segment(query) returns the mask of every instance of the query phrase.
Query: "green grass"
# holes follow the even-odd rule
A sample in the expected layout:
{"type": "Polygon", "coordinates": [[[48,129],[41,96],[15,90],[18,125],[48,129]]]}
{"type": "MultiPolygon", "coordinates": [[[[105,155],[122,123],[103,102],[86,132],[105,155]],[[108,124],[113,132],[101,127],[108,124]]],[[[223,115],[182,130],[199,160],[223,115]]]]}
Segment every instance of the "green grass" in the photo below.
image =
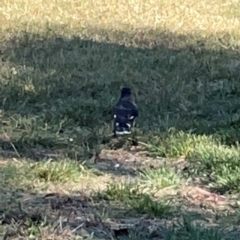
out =
{"type": "Polygon", "coordinates": [[[114,203],[120,204],[126,209],[129,211],[128,213],[133,211],[136,214],[146,214],[151,217],[161,217],[165,215],[165,214],[169,212],[170,208],[169,204],[165,201],[160,202],[155,200],[148,194],[142,193],[139,188],[133,185],[123,184],[114,184],[116,183],[108,185],[105,191],[98,192],[94,194],[94,198],[99,199],[104,199],[114,203]]]}
{"type": "Polygon", "coordinates": [[[84,166],[78,163],[77,163],[67,160],[63,161],[53,162],[48,161],[46,162],[35,163],[29,166],[26,171],[29,175],[30,177],[33,176],[38,179],[42,181],[49,182],[58,183],[77,182],[78,179],[86,177],[91,174],[91,172],[86,170],[84,166]]]}
{"type": "Polygon", "coordinates": [[[150,192],[158,191],[162,190],[166,188],[179,186],[181,184],[181,180],[174,170],[163,167],[162,168],[151,170],[153,169],[149,169],[143,170],[140,174],[140,180],[146,191],[147,190],[150,192]]]}
{"type": "Polygon", "coordinates": [[[189,157],[190,162],[194,165],[196,172],[199,175],[205,176],[205,178],[209,178],[211,186],[221,189],[221,192],[236,190],[239,192],[239,180],[238,176],[239,168],[239,147],[228,147],[223,145],[215,144],[210,144],[208,145],[201,145],[197,146],[195,150],[189,157]]]}
{"type": "Polygon", "coordinates": [[[95,185],[96,181],[93,179],[96,177],[94,169],[88,169],[85,165],[78,162],[73,161],[69,160],[48,161],[44,160],[40,162],[31,162],[27,160],[22,159],[18,162],[12,162],[1,168],[1,186],[9,188],[13,190],[28,191],[35,192],[36,190],[40,192],[43,191],[52,186],[56,191],[59,186],[63,187],[65,186],[69,192],[74,191],[76,185],[80,191],[82,186],[86,186],[89,184],[95,185]]]}
{"type": "Polygon", "coordinates": [[[177,239],[177,236],[181,236],[181,239],[200,239],[209,239],[219,240],[226,239],[226,236],[220,230],[212,228],[208,229],[203,229],[201,224],[196,224],[192,223],[190,219],[188,217],[184,216],[182,220],[182,222],[180,222],[177,228],[173,228],[172,231],[168,232],[166,236],[166,239],[168,240],[172,240],[177,239]]]}
{"type": "MultiPolygon", "coordinates": [[[[207,0],[145,1],[126,0],[98,1],[85,0],[15,1],[0,0],[0,150],[3,157],[12,156],[20,158],[0,168],[4,207],[22,191],[45,192],[63,192],[70,195],[75,191],[91,196],[93,190],[115,202],[125,204],[126,209],[134,209],[135,214],[147,214],[151,216],[163,216],[170,205],[164,203],[154,193],[170,190],[176,191],[187,183],[199,178],[201,185],[223,194],[228,193],[239,194],[239,156],[240,123],[239,119],[240,91],[239,72],[240,68],[239,53],[240,28],[238,3],[234,0],[226,1],[207,0]],[[141,145],[154,162],[159,157],[159,163],[164,160],[167,164],[161,168],[151,169],[145,168],[137,178],[137,186],[119,185],[118,180],[112,183],[111,179],[116,172],[106,167],[109,174],[103,173],[97,175],[89,159],[103,149],[116,149],[131,145],[131,140],[110,140],[111,130],[111,111],[119,96],[120,88],[124,86],[132,87],[140,112],[134,137],[134,141],[141,145]],[[174,171],[170,159],[183,158],[187,165],[181,173],[174,171]],[[55,157],[54,161],[45,159],[55,157]]],[[[178,234],[182,234],[182,239],[220,239],[216,229],[207,230],[201,227],[190,226],[191,233],[186,233],[185,223],[184,227],[175,227],[169,239],[175,239],[178,234]]],[[[40,236],[44,239],[59,237],[51,224],[49,228],[41,226],[39,231],[25,229],[24,234],[40,236]]],[[[133,232],[132,237],[148,239],[149,235],[139,236],[133,232]]]]}

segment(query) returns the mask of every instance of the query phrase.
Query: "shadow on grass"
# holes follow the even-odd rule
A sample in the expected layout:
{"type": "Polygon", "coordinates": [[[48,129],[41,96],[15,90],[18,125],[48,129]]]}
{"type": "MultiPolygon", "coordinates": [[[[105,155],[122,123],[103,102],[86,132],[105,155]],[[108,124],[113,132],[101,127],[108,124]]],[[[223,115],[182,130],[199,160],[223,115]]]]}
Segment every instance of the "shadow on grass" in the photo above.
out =
{"type": "MultiPolygon", "coordinates": [[[[129,33],[118,33],[108,32],[102,33],[99,41],[84,40],[77,36],[72,36],[68,39],[60,36],[51,37],[27,33],[20,33],[12,37],[1,46],[1,74],[0,99],[2,114],[2,127],[16,147],[19,153],[29,154],[29,149],[35,148],[51,149],[57,151],[61,151],[74,158],[81,158],[96,151],[97,146],[111,133],[111,109],[117,100],[120,87],[125,85],[133,87],[140,110],[140,117],[137,123],[142,135],[155,134],[173,127],[185,131],[191,130],[195,133],[204,134],[219,133],[227,144],[232,144],[239,140],[239,119],[240,91],[239,71],[240,65],[238,60],[237,51],[227,50],[217,46],[209,40],[205,40],[198,36],[179,36],[169,32],[151,32],[150,37],[141,38],[138,32],[129,33]],[[126,43],[130,43],[133,35],[135,43],[138,47],[120,45],[106,40],[110,36],[116,41],[125,37],[126,43]]],[[[2,137],[2,149],[9,150],[13,147],[2,137]]],[[[100,30],[93,29],[92,31],[100,34],[100,30]]]]}

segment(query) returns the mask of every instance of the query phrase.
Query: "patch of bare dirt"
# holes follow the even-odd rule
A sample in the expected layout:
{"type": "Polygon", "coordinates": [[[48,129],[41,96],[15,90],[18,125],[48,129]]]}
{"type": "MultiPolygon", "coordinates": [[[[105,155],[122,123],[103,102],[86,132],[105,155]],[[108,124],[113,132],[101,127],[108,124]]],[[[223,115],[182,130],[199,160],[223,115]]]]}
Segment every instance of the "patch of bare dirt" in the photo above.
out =
{"type": "Polygon", "coordinates": [[[94,167],[104,172],[111,173],[124,176],[129,175],[133,177],[137,175],[138,171],[149,168],[153,169],[162,167],[166,165],[177,168],[178,171],[184,168],[188,164],[184,158],[174,159],[154,158],[147,156],[146,152],[140,151],[135,148],[129,151],[121,149],[115,150],[102,150],[101,154],[91,162],[94,163],[94,167]]]}
{"type": "Polygon", "coordinates": [[[213,210],[229,210],[233,209],[233,206],[236,205],[236,201],[231,200],[226,197],[219,194],[210,192],[204,189],[197,186],[187,186],[189,187],[185,187],[179,191],[180,195],[188,200],[188,202],[195,205],[195,206],[199,206],[212,209],[213,210]]]}

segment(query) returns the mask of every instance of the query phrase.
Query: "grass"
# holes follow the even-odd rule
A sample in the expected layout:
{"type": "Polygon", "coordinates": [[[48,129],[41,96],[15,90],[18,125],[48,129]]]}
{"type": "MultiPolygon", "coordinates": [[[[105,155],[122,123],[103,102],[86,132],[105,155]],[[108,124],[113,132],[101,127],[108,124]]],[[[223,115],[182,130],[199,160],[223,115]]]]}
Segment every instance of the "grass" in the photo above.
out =
{"type": "MultiPolygon", "coordinates": [[[[9,222],[0,231],[5,236],[51,239],[72,239],[77,235],[100,239],[113,238],[120,233],[110,231],[106,224],[111,217],[117,221],[120,216],[127,220],[147,215],[151,219],[171,219],[172,229],[161,222],[153,232],[146,229],[128,230],[129,239],[148,239],[155,233],[159,239],[237,239],[230,232],[225,237],[224,226],[228,223],[219,223],[213,214],[212,219],[221,229],[203,225],[197,227],[189,223],[189,212],[180,225],[171,217],[175,214],[180,220],[184,214],[184,206],[189,206],[178,193],[188,186],[198,186],[224,195],[230,201],[239,194],[239,122],[240,89],[239,76],[239,39],[240,35],[239,8],[237,1],[212,0],[140,1],[131,0],[93,1],[89,0],[13,1],[0,0],[0,153],[2,157],[0,173],[1,177],[1,204],[0,213],[2,221],[9,222]],[[111,110],[118,98],[122,86],[132,87],[140,112],[133,139],[111,139],[111,110]],[[126,151],[134,142],[146,154],[132,156],[142,167],[130,166],[136,176],[126,176],[122,169],[127,170],[126,151]],[[93,164],[91,157],[113,148],[116,155],[111,159],[115,167],[105,161],[93,164]],[[79,217],[81,206],[89,205],[84,211],[88,218],[80,221],[76,216],[74,222],[67,212],[70,207],[79,217]],[[5,218],[10,207],[16,212],[5,218]],[[35,212],[41,217],[38,222],[31,212],[35,212]],[[105,228],[105,235],[100,237],[100,229],[105,228]],[[48,199],[47,194],[53,194],[52,198],[48,199]],[[116,157],[120,162],[114,162],[116,157]],[[19,207],[19,201],[24,205],[19,207]]],[[[234,219],[240,217],[236,206],[234,219]]],[[[206,211],[201,208],[201,215],[207,215],[208,206],[206,211]]],[[[237,233],[237,221],[232,225],[237,233]]],[[[196,203],[191,211],[197,211],[196,203]]],[[[134,154],[129,149],[127,154],[134,154]]]]}
{"type": "Polygon", "coordinates": [[[170,210],[169,204],[165,201],[166,202],[155,201],[151,198],[149,194],[142,193],[136,186],[127,184],[112,184],[108,185],[105,191],[98,192],[94,197],[106,199],[113,202],[117,202],[117,204],[122,203],[124,207],[125,208],[135,212],[138,214],[147,214],[150,216],[155,216],[160,217],[162,216],[170,210]]]}
{"type": "Polygon", "coordinates": [[[88,170],[87,172],[82,165],[68,161],[64,160],[66,161],[54,162],[47,162],[34,164],[28,168],[30,177],[32,175],[39,179],[40,179],[47,182],[51,182],[55,183],[56,182],[65,183],[69,181],[77,181],[78,178],[85,177],[90,174],[88,170]]]}
{"type": "MultiPolygon", "coordinates": [[[[127,229],[127,239],[134,239],[141,237],[148,239],[155,235],[164,239],[175,239],[180,233],[183,239],[189,239],[202,237],[218,239],[226,234],[232,236],[237,232],[223,232],[221,228],[208,225],[209,209],[197,214],[197,206],[187,210],[182,209],[183,204],[189,207],[189,203],[176,193],[183,188],[179,177],[167,166],[161,170],[153,170],[149,169],[142,172],[135,183],[129,183],[125,180],[108,178],[105,174],[97,175],[85,166],[69,160],[54,162],[46,161],[35,163],[30,163],[22,160],[21,162],[11,161],[2,166],[1,205],[2,236],[9,236],[16,237],[22,235],[35,239],[40,237],[44,239],[49,237],[62,239],[67,236],[71,239],[80,239],[84,236],[88,239],[108,239],[112,236],[116,238],[123,231],[127,229]],[[168,194],[165,190],[161,195],[154,194],[158,191],[170,189],[174,191],[168,194]],[[195,227],[194,221],[200,221],[195,227]],[[102,228],[104,228],[104,236],[102,236],[102,228]],[[77,238],[76,234],[82,237],[77,238]]],[[[222,227],[229,227],[229,218],[234,227],[237,223],[239,216],[237,205],[235,213],[228,213],[227,208],[220,210],[215,209],[216,213],[210,216],[211,221],[219,215],[217,223],[222,227]]]]}
{"type": "Polygon", "coordinates": [[[148,192],[160,191],[170,187],[172,188],[180,185],[181,184],[181,180],[179,176],[176,174],[174,170],[167,168],[162,167],[162,168],[151,170],[153,169],[147,169],[140,173],[140,181],[146,190],[150,191],[148,192]]]}
{"type": "Polygon", "coordinates": [[[171,240],[176,239],[176,235],[180,235],[182,238],[183,239],[210,239],[219,240],[223,239],[222,232],[218,230],[212,229],[204,229],[204,231],[201,227],[201,224],[195,224],[191,223],[191,222],[187,216],[187,219],[184,215],[182,223],[179,224],[179,228],[177,230],[173,229],[172,232],[167,233],[166,238],[167,239],[171,240]]]}

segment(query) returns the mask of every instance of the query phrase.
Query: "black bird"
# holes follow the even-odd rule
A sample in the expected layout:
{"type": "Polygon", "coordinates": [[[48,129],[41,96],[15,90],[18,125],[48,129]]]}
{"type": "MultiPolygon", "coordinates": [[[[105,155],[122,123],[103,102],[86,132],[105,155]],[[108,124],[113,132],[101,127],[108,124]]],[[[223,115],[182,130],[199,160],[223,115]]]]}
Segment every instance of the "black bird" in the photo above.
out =
{"type": "Polygon", "coordinates": [[[132,98],[131,88],[122,88],[121,93],[120,99],[118,101],[113,111],[114,118],[113,122],[114,122],[113,130],[114,136],[121,135],[131,134],[131,130],[134,125],[134,121],[137,116],[138,118],[139,112],[138,114],[138,109],[132,98]]]}

